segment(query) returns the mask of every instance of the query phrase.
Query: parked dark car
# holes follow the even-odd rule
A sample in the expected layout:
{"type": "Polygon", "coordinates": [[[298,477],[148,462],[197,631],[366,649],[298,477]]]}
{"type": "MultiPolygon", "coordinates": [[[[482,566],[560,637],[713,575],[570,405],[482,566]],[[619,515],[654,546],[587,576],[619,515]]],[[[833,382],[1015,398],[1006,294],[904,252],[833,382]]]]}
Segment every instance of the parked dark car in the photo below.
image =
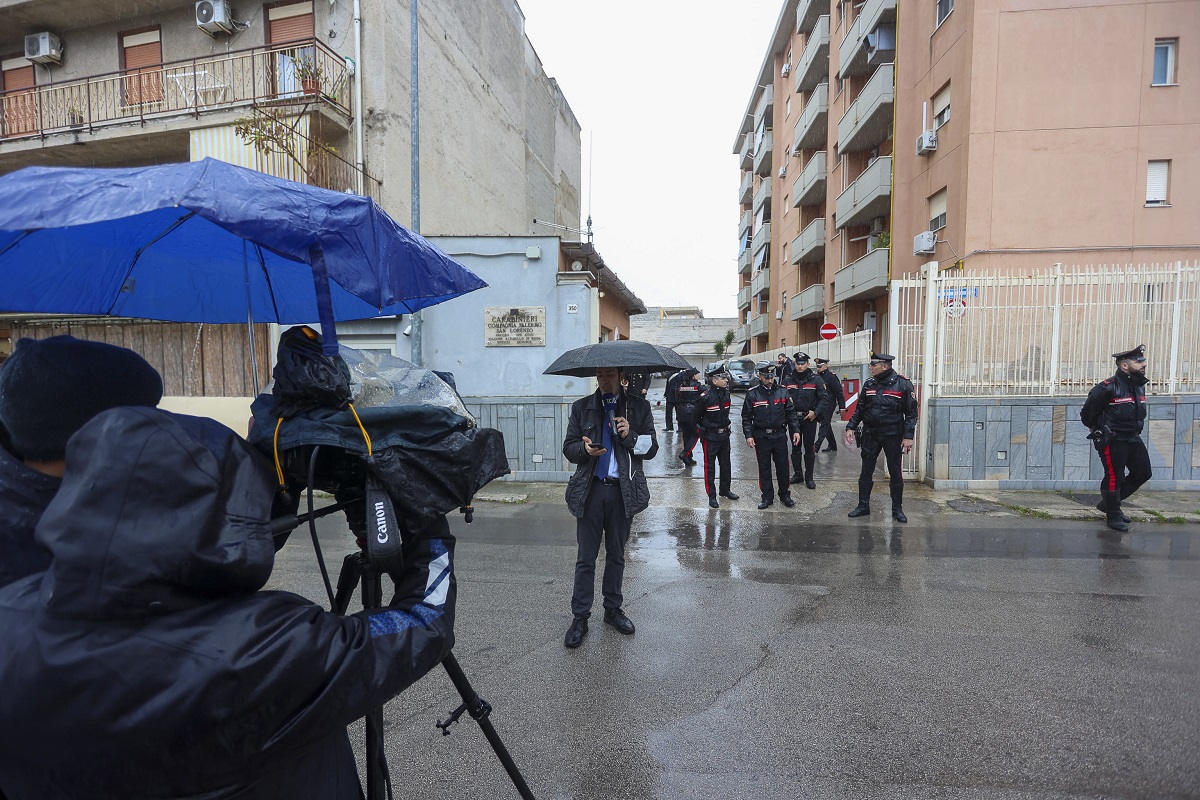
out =
{"type": "Polygon", "coordinates": [[[731,391],[747,391],[758,382],[755,373],[755,361],[750,358],[735,358],[726,360],[725,367],[730,376],[729,387],[731,391]]]}

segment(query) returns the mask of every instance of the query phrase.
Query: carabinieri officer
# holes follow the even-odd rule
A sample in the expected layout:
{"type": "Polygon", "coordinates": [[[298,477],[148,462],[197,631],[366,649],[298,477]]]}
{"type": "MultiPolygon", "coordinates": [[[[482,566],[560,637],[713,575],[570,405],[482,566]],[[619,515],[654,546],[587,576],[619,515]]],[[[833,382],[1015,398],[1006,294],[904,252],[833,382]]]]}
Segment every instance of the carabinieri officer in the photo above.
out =
{"type": "Polygon", "coordinates": [[[748,444],[756,453],[762,499],[757,509],[765,509],[773,504],[776,491],[770,470],[773,462],[778,481],[780,501],[789,508],[795,505],[790,493],[788,474],[788,435],[790,434],[793,445],[799,446],[801,439],[798,429],[798,420],[788,391],[775,382],[775,365],[765,361],[757,365],[756,370],[760,383],[746,394],[741,415],[743,431],[748,444]]]}
{"type": "Polygon", "coordinates": [[[740,497],[731,491],[730,440],[731,436],[730,414],[731,396],[728,389],[729,375],[722,364],[705,371],[710,385],[700,394],[696,406],[696,420],[703,452],[704,468],[704,481],[710,508],[719,508],[713,468],[720,463],[720,496],[734,501],[740,497]]]}

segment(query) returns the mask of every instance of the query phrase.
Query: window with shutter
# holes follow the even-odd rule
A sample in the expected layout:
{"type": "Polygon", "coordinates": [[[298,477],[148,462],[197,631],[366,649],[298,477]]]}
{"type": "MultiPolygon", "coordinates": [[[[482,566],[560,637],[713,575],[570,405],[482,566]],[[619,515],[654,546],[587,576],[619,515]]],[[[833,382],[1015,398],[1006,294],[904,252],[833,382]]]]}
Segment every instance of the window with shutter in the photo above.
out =
{"type": "Polygon", "coordinates": [[[122,68],[125,73],[124,83],[124,103],[128,106],[159,102],[163,99],[163,84],[161,66],[162,58],[160,31],[157,27],[153,29],[120,34],[122,68]]]}
{"type": "Polygon", "coordinates": [[[315,25],[312,2],[301,2],[267,6],[265,10],[267,19],[267,42],[275,51],[272,65],[274,70],[275,92],[281,96],[294,96],[303,93],[317,93],[320,89],[315,71],[315,50],[311,45],[291,47],[281,46],[293,42],[310,41],[315,38],[315,25]]]}
{"type": "Polygon", "coordinates": [[[0,103],[0,123],[3,136],[15,136],[36,132],[38,128],[38,113],[35,89],[35,76],[33,64],[20,55],[15,55],[0,60],[0,89],[3,93],[0,103]]]}
{"type": "Polygon", "coordinates": [[[950,83],[947,83],[933,98],[932,102],[934,119],[933,120],[935,129],[939,128],[950,120],[950,83]]]}
{"type": "Polygon", "coordinates": [[[1169,174],[1170,160],[1153,160],[1148,162],[1147,177],[1146,206],[1168,206],[1169,174]]]}
{"type": "Polygon", "coordinates": [[[947,190],[944,188],[928,198],[929,222],[929,230],[935,231],[945,227],[947,219],[947,190]]]}

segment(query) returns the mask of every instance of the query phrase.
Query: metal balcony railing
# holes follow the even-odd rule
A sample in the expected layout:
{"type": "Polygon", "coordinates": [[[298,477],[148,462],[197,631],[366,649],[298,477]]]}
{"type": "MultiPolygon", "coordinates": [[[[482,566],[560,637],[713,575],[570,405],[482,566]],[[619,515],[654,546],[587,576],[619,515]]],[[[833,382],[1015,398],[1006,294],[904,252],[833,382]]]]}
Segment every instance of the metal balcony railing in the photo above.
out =
{"type": "Polygon", "coordinates": [[[828,10],[828,3],[822,3],[815,0],[799,0],[796,13],[797,28],[796,33],[807,33],[811,31],[817,20],[820,15],[822,8],[828,10]]]}
{"type": "Polygon", "coordinates": [[[747,172],[743,174],[739,190],[739,204],[745,204],[750,202],[753,191],[753,184],[754,172],[747,172]]]}
{"type": "Polygon", "coordinates": [[[817,151],[805,166],[795,184],[793,189],[794,195],[793,206],[797,207],[804,205],[813,205],[823,202],[826,196],[827,174],[827,154],[823,151],[817,151]]]}
{"type": "Polygon", "coordinates": [[[737,298],[738,310],[749,307],[752,295],[750,286],[744,286],[738,293],[737,298]]]}
{"type": "Polygon", "coordinates": [[[827,126],[828,118],[828,95],[829,87],[826,81],[816,86],[802,112],[801,117],[796,126],[793,144],[793,150],[811,149],[822,146],[826,143],[828,136],[827,126]]]}
{"type": "Polygon", "coordinates": [[[71,81],[0,93],[0,139],[43,137],[49,134],[186,115],[199,116],[202,112],[267,104],[286,105],[320,103],[350,115],[349,76],[345,60],[316,39],[164,63],[143,69],[108,73],[71,81]]]}
{"type": "Polygon", "coordinates": [[[757,273],[753,278],[751,286],[751,295],[758,295],[770,289],[770,268],[764,268],[757,273]]]}
{"type": "Polygon", "coordinates": [[[874,297],[887,292],[889,276],[889,248],[879,248],[872,251],[838,271],[834,274],[834,302],[839,303],[858,298],[874,297]]]}
{"type": "Polygon", "coordinates": [[[889,138],[891,131],[894,97],[895,64],[886,64],[879,67],[871,77],[838,123],[838,144],[841,152],[861,151],[875,146],[889,138]]]}
{"type": "Polygon", "coordinates": [[[738,274],[748,274],[751,268],[752,258],[752,250],[748,247],[742,251],[738,259],[738,274]]]}
{"type": "Polygon", "coordinates": [[[751,169],[753,161],[753,150],[754,132],[748,132],[743,137],[739,152],[739,163],[740,169],[747,170],[751,169]]]}
{"type": "Polygon", "coordinates": [[[796,67],[796,74],[794,87],[797,92],[810,91],[819,83],[828,76],[828,61],[830,42],[830,20],[828,15],[821,15],[808,36],[808,41],[802,56],[796,67]]]}
{"type": "Polygon", "coordinates": [[[872,66],[868,61],[868,49],[867,35],[871,33],[881,24],[894,23],[896,16],[896,0],[867,0],[839,48],[839,76],[844,78],[849,76],[866,74],[872,66]]]}
{"type": "MultiPolygon", "coordinates": [[[[769,117],[773,111],[773,84],[769,84],[763,87],[763,91],[757,104],[754,116],[754,125],[756,130],[762,124],[764,117],[769,117]]],[[[769,118],[767,127],[771,127],[770,120],[769,118]]]]}
{"type": "Polygon", "coordinates": [[[755,194],[752,206],[753,213],[757,213],[764,203],[769,202],[772,197],[772,191],[773,181],[771,177],[766,177],[760,183],[759,188],[755,194]]]}
{"type": "Polygon", "coordinates": [[[815,284],[808,287],[792,299],[790,318],[796,320],[824,315],[824,308],[825,288],[823,284],[815,284]]]}
{"type": "Polygon", "coordinates": [[[764,248],[769,246],[771,239],[771,222],[764,222],[754,234],[752,241],[751,252],[756,254],[764,248]]]}
{"type": "Polygon", "coordinates": [[[818,218],[809,223],[799,235],[792,242],[792,263],[813,263],[823,261],[826,241],[826,227],[824,218],[818,218]]]}
{"type": "Polygon", "coordinates": [[[767,334],[769,322],[769,316],[766,312],[753,318],[750,323],[750,332],[752,336],[759,336],[767,334]]]}
{"type": "Polygon", "coordinates": [[[772,175],[773,132],[767,129],[762,136],[761,141],[756,149],[754,156],[754,172],[759,175],[772,175]]]}
{"type": "Polygon", "coordinates": [[[890,208],[892,168],[892,157],[880,157],[868,166],[851,185],[841,192],[836,201],[836,224],[839,229],[849,226],[865,224],[870,218],[885,215],[890,208]]]}

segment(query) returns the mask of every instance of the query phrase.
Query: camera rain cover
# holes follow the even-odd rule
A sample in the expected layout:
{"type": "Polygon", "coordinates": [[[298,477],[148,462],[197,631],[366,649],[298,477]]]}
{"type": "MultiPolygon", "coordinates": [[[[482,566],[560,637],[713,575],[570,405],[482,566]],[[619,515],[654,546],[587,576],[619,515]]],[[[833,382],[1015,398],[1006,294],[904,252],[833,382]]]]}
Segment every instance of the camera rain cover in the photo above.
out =
{"type": "Polygon", "coordinates": [[[437,374],[386,353],[360,351],[342,346],[340,351],[351,376],[351,399],[358,418],[350,408],[311,407],[292,416],[279,413],[292,404],[280,402],[270,387],[252,403],[253,421],[249,441],[263,452],[271,455],[277,423],[282,416],[278,444],[279,451],[314,445],[339,448],[362,459],[369,473],[386,488],[400,517],[431,518],[470,504],[475,493],[490,481],[510,472],[502,434],[493,428],[480,428],[453,387],[437,374]],[[358,420],[371,438],[370,452],[358,420]]]}

